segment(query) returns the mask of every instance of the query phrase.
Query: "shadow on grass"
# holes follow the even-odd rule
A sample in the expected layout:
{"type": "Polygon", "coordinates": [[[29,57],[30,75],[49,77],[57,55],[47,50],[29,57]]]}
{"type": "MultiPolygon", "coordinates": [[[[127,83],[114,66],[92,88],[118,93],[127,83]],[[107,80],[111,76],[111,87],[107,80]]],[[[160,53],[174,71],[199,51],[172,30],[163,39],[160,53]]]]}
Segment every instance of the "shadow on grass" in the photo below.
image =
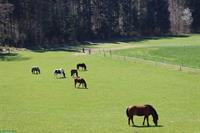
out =
{"type": "Polygon", "coordinates": [[[31,58],[27,57],[23,57],[17,53],[0,53],[0,61],[21,61],[28,60],[31,58]]]}
{"type": "Polygon", "coordinates": [[[165,127],[163,125],[153,126],[152,125],[148,126],[143,125],[139,126],[138,125],[134,125],[131,127],[138,128],[158,128],[165,127]]]}
{"type": "Polygon", "coordinates": [[[41,46],[35,47],[27,47],[27,49],[31,50],[31,51],[40,53],[51,52],[82,52],[82,51],[85,45],[86,46],[99,45],[99,43],[108,43],[121,44],[121,42],[125,43],[136,42],[142,42],[150,40],[168,39],[179,38],[186,38],[191,36],[189,35],[165,35],[163,36],[144,36],[126,37],[116,37],[108,39],[104,39],[104,40],[101,39],[97,39],[89,41],[71,42],[68,44],[61,45],[50,47],[52,46],[48,46],[40,47],[41,46]]]}
{"type": "Polygon", "coordinates": [[[186,38],[191,36],[189,35],[167,35],[163,36],[146,36],[130,37],[124,37],[114,38],[106,40],[95,40],[92,42],[87,42],[84,44],[89,45],[96,45],[94,44],[98,45],[98,43],[109,43],[120,44],[120,42],[128,43],[133,42],[142,42],[150,40],[154,40],[165,39],[182,38],[186,38]]]}
{"type": "Polygon", "coordinates": [[[87,88],[83,87],[76,87],[76,89],[85,90],[89,89],[88,88],[87,86],[87,88]]]}
{"type": "Polygon", "coordinates": [[[67,77],[56,77],[54,78],[59,80],[64,79],[62,80],[67,79],[67,77]]]}
{"type": "Polygon", "coordinates": [[[42,53],[49,52],[80,52],[81,50],[79,47],[75,46],[64,46],[66,47],[61,47],[47,48],[27,48],[30,50],[34,52],[42,53]]]}

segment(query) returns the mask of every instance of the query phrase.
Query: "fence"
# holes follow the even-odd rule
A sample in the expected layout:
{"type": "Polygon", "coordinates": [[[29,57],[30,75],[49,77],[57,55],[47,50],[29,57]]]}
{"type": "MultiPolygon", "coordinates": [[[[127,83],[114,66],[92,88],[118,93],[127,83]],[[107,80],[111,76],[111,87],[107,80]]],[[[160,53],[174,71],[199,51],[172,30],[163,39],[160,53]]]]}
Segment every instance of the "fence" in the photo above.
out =
{"type": "Polygon", "coordinates": [[[111,58],[116,60],[127,61],[133,62],[136,63],[143,63],[155,66],[156,67],[163,67],[168,69],[180,71],[192,73],[200,73],[200,69],[198,68],[194,68],[188,67],[183,65],[183,63],[179,64],[171,64],[163,61],[163,62],[154,61],[150,60],[147,60],[140,58],[125,56],[124,56],[113,54],[113,50],[109,49],[105,48],[107,49],[97,48],[88,48],[84,49],[84,51],[86,54],[94,54],[105,57],[106,58],[111,58]]]}

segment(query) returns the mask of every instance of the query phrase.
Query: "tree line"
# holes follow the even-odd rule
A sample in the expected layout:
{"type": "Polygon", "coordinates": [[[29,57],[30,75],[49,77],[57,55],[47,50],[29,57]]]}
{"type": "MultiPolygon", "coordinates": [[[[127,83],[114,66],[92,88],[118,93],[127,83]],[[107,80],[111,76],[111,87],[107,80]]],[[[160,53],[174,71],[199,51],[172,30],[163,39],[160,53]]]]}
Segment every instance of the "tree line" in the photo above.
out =
{"type": "Polygon", "coordinates": [[[102,40],[119,37],[133,37],[138,36],[161,35],[176,35],[193,32],[200,32],[200,0],[0,0],[0,45],[8,45],[18,47],[33,47],[37,46],[46,47],[50,47],[68,43],[68,42],[100,39],[102,40]]]}

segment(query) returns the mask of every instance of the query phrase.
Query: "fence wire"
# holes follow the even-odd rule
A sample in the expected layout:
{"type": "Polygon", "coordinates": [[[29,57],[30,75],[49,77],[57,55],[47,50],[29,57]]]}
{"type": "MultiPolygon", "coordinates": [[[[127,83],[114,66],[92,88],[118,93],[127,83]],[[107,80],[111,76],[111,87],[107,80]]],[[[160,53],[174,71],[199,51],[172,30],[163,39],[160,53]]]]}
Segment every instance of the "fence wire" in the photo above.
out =
{"type": "Polygon", "coordinates": [[[155,66],[156,67],[163,67],[171,70],[182,71],[184,72],[200,74],[200,69],[198,68],[194,68],[185,66],[182,64],[172,64],[165,62],[161,62],[157,61],[149,60],[144,59],[135,57],[125,56],[113,54],[113,50],[98,48],[88,48],[83,51],[87,54],[93,54],[105,57],[106,58],[110,58],[112,59],[124,61],[128,61],[136,63],[143,63],[155,66]]]}

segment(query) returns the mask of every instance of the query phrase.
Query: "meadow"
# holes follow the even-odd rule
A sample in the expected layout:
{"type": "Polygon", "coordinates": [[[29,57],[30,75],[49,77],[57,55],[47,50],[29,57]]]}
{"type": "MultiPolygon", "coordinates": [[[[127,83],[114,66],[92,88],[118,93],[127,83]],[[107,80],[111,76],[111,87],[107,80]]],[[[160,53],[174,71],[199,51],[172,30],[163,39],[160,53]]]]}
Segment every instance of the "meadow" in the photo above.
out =
{"type": "MultiPolygon", "coordinates": [[[[143,63],[137,63],[129,61],[117,60],[97,55],[87,55],[79,53],[66,51],[46,51],[42,52],[26,51],[19,51],[11,56],[1,56],[0,65],[0,130],[14,130],[18,133],[99,133],[190,133],[200,133],[200,103],[199,105],[200,97],[200,75],[196,73],[188,73],[164,68],[143,63]],[[125,112],[128,105],[141,105],[144,104],[152,104],[156,109],[159,116],[158,127],[155,127],[150,116],[150,127],[142,127],[143,117],[135,117],[134,121],[137,127],[129,127],[127,123],[127,117],[125,112]],[[85,62],[88,67],[88,71],[79,71],[79,75],[87,80],[88,85],[88,89],[75,89],[73,80],[70,76],[70,69],[74,68],[79,62],[85,62]],[[56,79],[53,74],[55,68],[64,68],[67,78],[65,79],[56,79]],[[41,69],[41,75],[31,75],[31,66],[38,65],[41,69]]],[[[110,47],[117,45],[119,46],[122,44],[114,44],[110,47]]],[[[102,44],[102,48],[107,45],[102,44]]],[[[132,43],[126,45],[134,45],[132,43]]]]}
{"type": "Polygon", "coordinates": [[[164,38],[158,39],[160,38],[152,38],[149,40],[145,40],[138,43],[130,42],[128,44],[133,46],[128,49],[124,49],[116,50],[113,54],[131,57],[141,58],[146,60],[150,60],[154,61],[167,63],[171,64],[182,65],[188,67],[196,68],[200,68],[200,35],[190,35],[192,36],[184,37],[164,38]]]}

